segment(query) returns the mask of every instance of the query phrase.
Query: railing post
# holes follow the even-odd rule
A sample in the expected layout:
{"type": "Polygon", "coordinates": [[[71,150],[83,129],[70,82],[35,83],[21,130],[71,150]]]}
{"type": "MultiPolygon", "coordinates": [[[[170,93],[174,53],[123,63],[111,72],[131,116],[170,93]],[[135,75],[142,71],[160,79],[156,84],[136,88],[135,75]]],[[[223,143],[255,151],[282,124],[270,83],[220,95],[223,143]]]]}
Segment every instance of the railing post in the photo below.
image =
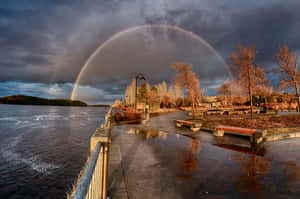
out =
{"type": "Polygon", "coordinates": [[[104,143],[104,153],[103,170],[103,175],[104,173],[103,180],[103,199],[106,199],[107,197],[107,192],[108,176],[108,169],[109,153],[109,143],[104,143]]]}
{"type": "Polygon", "coordinates": [[[97,185],[99,188],[99,194],[101,198],[103,194],[103,186],[102,182],[103,176],[103,169],[102,165],[103,161],[103,154],[104,150],[102,149],[105,147],[102,147],[100,152],[99,154],[99,158],[101,165],[99,163],[100,170],[99,181],[99,185],[97,185]]]}

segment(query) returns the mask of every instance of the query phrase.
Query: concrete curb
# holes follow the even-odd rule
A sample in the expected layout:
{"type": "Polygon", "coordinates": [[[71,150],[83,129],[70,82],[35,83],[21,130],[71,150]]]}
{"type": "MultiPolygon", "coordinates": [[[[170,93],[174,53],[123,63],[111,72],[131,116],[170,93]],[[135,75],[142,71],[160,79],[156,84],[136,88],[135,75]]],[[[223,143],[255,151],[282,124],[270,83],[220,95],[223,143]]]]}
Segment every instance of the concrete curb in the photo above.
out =
{"type": "Polygon", "coordinates": [[[285,139],[296,138],[300,138],[300,132],[294,132],[292,133],[282,134],[276,135],[266,136],[262,139],[266,142],[275,141],[285,139]]]}
{"type": "Polygon", "coordinates": [[[215,130],[210,128],[205,127],[201,127],[200,130],[206,131],[209,132],[213,132],[215,130]]]}
{"type": "MultiPolygon", "coordinates": [[[[286,139],[296,138],[300,138],[300,132],[295,132],[283,134],[274,135],[266,136],[264,131],[263,140],[265,142],[269,142],[281,140],[286,139]]],[[[213,132],[214,130],[215,129],[205,127],[201,127],[201,129],[200,130],[208,132],[213,132]]]]}

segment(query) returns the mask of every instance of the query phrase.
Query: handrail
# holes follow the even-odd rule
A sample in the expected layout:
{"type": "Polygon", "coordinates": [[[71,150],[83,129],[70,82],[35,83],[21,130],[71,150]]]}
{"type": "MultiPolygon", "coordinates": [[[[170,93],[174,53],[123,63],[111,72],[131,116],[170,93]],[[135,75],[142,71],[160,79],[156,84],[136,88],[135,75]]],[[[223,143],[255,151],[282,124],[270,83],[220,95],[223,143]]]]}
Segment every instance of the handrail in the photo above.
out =
{"type": "Polygon", "coordinates": [[[88,164],[88,165],[84,171],[83,175],[80,179],[80,181],[76,188],[75,192],[73,193],[71,198],[74,199],[81,199],[86,198],[89,188],[90,183],[92,179],[92,178],[95,168],[99,156],[100,148],[104,147],[103,146],[103,144],[99,142],[96,147],[92,155],[88,164]]]}
{"type": "Polygon", "coordinates": [[[79,182],[75,190],[70,197],[73,199],[94,199],[107,198],[107,191],[108,171],[109,151],[110,139],[111,125],[112,109],[111,105],[109,110],[105,116],[104,124],[101,125],[101,128],[97,128],[93,136],[91,137],[90,144],[92,155],[87,166],[84,170],[83,176],[81,177],[79,182]]]}
{"type": "Polygon", "coordinates": [[[111,123],[110,125],[112,114],[112,106],[110,106],[110,108],[105,117],[104,128],[110,128],[110,127],[111,123]]]}

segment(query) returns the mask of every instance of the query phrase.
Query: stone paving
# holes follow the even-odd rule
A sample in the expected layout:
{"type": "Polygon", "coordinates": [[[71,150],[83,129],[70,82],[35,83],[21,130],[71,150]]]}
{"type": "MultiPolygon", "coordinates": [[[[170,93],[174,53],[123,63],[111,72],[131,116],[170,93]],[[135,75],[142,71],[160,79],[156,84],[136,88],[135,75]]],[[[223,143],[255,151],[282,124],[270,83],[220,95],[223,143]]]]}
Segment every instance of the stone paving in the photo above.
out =
{"type": "Polygon", "coordinates": [[[111,198],[118,199],[128,199],[128,195],[125,183],[125,179],[123,173],[123,169],[121,165],[122,155],[121,157],[120,147],[118,143],[113,141],[110,147],[109,166],[109,184],[108,186],[109,194],[111,198]]]}
{"type": "MultiPolygon", "coordinates": [[[[124,128],[116,127],[112,129],[112,143],[110,148],[109,171],[109,195],[114,199],[140,198],[145,197],[145,193],[147,198],[157,198],[157,194],[159,194],[160,190],[159,178],[156,177],[161,175],[159,175],[160,169],[153,169],[158,162],[155,160],[154,156],[147,155],[148,158],[145,161],[144,154],[152,154],[149,147],[134,146],[134,138],[129,140],[120,134],[120,131],[124,131],[124,128]],[[134,164],[131,166],[132,168],[126,171],[127,175],[137,176],[126,180],[124,176],[124,169],[129,169],[125,167],[124,159],[122,163],[122,154],[131,154],[134,158],[129,161],[137,161],[142,162],[146,165],[141,169],[135,168],[134,164]],[[128,189],[132,190],[136,190],[134,195],[129,196],[128,189]],[[148,179],[157,179],[151,182],[150,184],[148,179]],[[134,150],[138,147],[139,151],[134,150]],[[120,149],[122,145],[122,153],[120,149]],[[143,191],[143,189],[147,189],[147,191],[143,191]],[[136,173],[137,169],[140,172],[136,173]],[[140,151],[144,151],[141,154],[140,151]],[[156,195],[156,197],[152,196],[156,195]]],[[[184,131],[181,131],[174,127],[173,120],[178,118],[183,119],[186,117],[183,112],[171,113],[168,117],[155,117],[150,119],[146,124],[140,125],[135,125],[136,127],[149,128],[153,128],[159,130],[163,130],[167,132],[171,132],[184,133],[184,131]]],[[[127,165],[130,162],[126,161],[127,165]]],[[[188,130],[185,131],[188,133],[188,130]]]]}
{"type": "MultiPolygon", "coordinates": [[[[110,169],[115,171],[115,174],[118,169],[123,171],[119,171],[118,177],[121,182],[119,187],[117,189],[116,194],[112,194],[112,198],[124,198],[128,197],[132,199],[138,199],[155,198],[159,198],[160,190],[160,173],[159,165],[152,152],[151,147],[135,142],[135,136],[129,137],[125,137],[121,134],[117,134],[119,135],[113,138],[113,143],[112,147],[116,146],[120,146],[122,151],[122,155],[128,158],[120,160],[119,164],[121,168],[115,168],[119,166],[114,165],[110,169]],[[125,179],[124,176],[124,171],[126,171],[125,179]],[[127,193],[126,189],[131,191],[128,192],[127,193]]],[[[114,129],[115,133],[120,130],[119,127],[118,129],[114,129]]]]}

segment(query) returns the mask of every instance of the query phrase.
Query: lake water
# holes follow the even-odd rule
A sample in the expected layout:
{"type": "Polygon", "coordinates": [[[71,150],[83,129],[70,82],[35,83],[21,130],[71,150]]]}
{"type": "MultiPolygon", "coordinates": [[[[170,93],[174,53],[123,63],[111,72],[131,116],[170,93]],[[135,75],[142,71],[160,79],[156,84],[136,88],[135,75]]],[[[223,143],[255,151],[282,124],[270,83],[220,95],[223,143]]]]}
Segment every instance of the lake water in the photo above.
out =
{"type": "Polygon", "coordinates": [[[84,165],[89,153],[89,139],[95,130],[103,121],[107,109],[95,107],[68,107],[46,106],[0,105],[0,198],[49,198],[53,199],[66,197],[66,192],[71,189],[71,185],[76,179],[77,175],[84,165]]]}

